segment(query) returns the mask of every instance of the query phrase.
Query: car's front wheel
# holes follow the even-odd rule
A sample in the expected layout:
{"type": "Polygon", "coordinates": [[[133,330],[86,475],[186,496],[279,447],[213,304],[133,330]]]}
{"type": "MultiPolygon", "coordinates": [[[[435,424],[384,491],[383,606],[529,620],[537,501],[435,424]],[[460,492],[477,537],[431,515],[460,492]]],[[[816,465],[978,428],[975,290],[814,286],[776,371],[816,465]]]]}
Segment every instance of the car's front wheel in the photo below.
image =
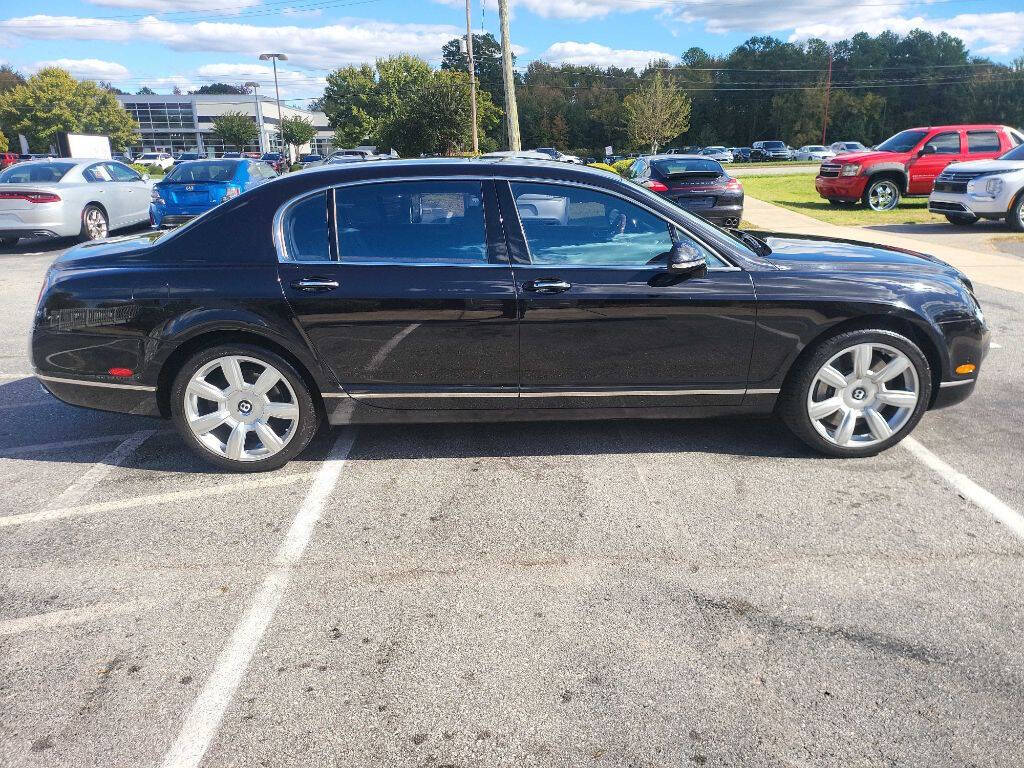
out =
{"type": "Polygon", "coordinates": [[[1008,212],[1006,221],[1012,230],[1019,232],[1024,232],[1024,193],[1020,193],[1016,200],[1011,206],[1008,212]]]}
{"type": "Polygon", "coordinates": [[[880,179],[870,180],[863,194],[863,201],[866,206],[875,211],[883,212],[894,209],[899,203],[901,198],[900,188],[896,181],[890,178],[884,177],[880,179]]]}
{"type": "Polygon", "coordinates": [[[915,427],[930,402],[932,386],[931,370],[926,357],[915,343],[903,335],[884,329],[864,329],[841,333],[820,343],[792,374],[779,402],[779,413],[794,434],[818,452],[839,457],[858,457],[874,455],[900,441],[915,427]]]}
{"type": "Polygon", "coordinates": [[[311,441],[319,426],[319,417],[309,388],[302,377],[286,359],[261,347],[245,344],[232,344],[213,347],[199,352],[184,364],[174,379],[170,395],[173,422],[185,441],[194,452],[221,468],[245,472],[269,470],[281,467],[301,452],[311,441]]]}

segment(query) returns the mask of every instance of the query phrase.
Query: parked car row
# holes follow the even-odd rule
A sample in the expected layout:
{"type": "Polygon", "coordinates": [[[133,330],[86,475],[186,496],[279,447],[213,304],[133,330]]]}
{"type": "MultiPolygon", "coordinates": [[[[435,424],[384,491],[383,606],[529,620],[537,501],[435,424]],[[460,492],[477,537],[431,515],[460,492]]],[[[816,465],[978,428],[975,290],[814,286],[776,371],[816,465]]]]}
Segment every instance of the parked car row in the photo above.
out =
{"type": "Polygon", "coordinates": [[[751,147],[729,147],[717,145],[703,147],[693,146],[666,148],[662,154],[704,155],[723,163],[736,162],[801,161],[822,161],[847,152],[864,150],[864,145],[859,142],[851,141],[835,142],[829,146],[808,144],[795,149],[781,140],[764,140],[754,142],[751,147]]]}

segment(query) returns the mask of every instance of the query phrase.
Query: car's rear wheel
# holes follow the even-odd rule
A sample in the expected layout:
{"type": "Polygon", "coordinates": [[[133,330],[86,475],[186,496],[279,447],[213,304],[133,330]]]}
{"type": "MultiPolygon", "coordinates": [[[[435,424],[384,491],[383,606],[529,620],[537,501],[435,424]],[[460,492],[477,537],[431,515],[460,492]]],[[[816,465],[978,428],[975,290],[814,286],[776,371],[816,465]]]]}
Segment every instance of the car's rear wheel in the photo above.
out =
{"type": "Polygon", "coordinates": [[[900,441],[915,427],[930,402],[932,386],[931,371],[927,358],[913,341],[898,333],[881,329],[865,329],[845,332],[821,342],[792,375],[780,400],[779,413],[794,434],[818,452],[837,457],[858,457],[874,455],[900,441]]]}
{"type": "Polygon", "coordinates": [[[900,188],[897,182],[890,178],[885,177],[875,180],[870,180],[863,194],[863,203],[873,210],[882,212],[894,209],[900,203],[901,193],[900,188]]]}
{"type": "Polygon", "coordinates": [[[1018,195],[1014,204],[1011,206],[1006,219],[1007,223],[1012,230],[1020,232],[1024,232],[1024,192],[1018,195]]]}
{"type": "Polygon", "coordinates": [[[978,217],[971,215],[946,215],[946,218],[949,223],[955,226],[967,227],[972,225],[978,221],[978,217]]]}
{"type": "Polygon", "coordinates": [[[106,214],[100,206],[93,204],[88,204],[83,210],[81,218],[81,227],[79,239],[84,242],[103,239],[107,236],[109,229],[109,223],[106,214]]]}
{"type": "Polygon", "coordinates": [[[279,468],[296,456],[309,444],[319,427],[319,417],[309,388],[302,377],[286,359],[256,345],[230,344],[202,350],[187,361],[175,377],[170,396],[173,421],[184,440],[194,452],[221,468],[243,472],[263,471],[279,468]]]}

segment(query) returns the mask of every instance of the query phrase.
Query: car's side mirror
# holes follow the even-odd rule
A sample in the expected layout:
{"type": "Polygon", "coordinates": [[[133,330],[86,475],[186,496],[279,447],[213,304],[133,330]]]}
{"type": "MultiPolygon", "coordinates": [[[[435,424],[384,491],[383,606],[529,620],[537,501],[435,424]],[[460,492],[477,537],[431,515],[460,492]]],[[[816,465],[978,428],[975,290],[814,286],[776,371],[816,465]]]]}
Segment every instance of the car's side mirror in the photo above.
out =
{"type": "Polygon", "coordinates": [[[936,153],[936,149],[934,145],[927,144],[921,148],[918,153],[918,157],[922,157],[922,156],[936,153]]]}
{"type": "Polygon", "coordinates": [[[707,264],[704,255],[695,247],[689,243],[677,242],[673,246],[669,254],[667,267],[669,272],[678,275],[684,275],[688,277],[703,277],[707,271],[707,264]]]}

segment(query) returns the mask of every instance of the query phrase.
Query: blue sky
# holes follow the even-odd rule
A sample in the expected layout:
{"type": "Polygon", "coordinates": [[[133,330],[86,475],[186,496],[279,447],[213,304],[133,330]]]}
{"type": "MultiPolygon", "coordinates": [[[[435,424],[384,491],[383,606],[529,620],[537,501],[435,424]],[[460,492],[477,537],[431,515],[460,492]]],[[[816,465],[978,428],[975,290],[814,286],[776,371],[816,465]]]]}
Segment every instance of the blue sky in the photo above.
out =
{"type": "MultiPolygon", "coordinates": [[[[280,69],[282,97],[298,100],[320,95],[325,74],[335,67],[408,51],[438,63],[442,43],[465,31],[464,0],[50,0],[29,4],[5,0],[0,5],[0,60],[28,73],[48,64],[64,66],[81,78],[105,79],[130,92],[144,85],[168,93],[175,84],[185,90],[213,81],[240,82],[251,79],[273,86],[269,68],[256,59],[260,51],[284,51],[291,59],[280,69]]],[[[859,3],[840,0],[562,0],[513,0],[511,29],[521,65],[533,60],[641,67],[654,57],[675,58],[692,45],[724,53],[753,34],[771,34],[784,39],[841,39],[861,30],[875,34],[888,29],[901,33],[917,28],[949,32],[963,38],[972,52],[1006,62],[1024,54],[1024,9],[1019,0],[865,0],[859,3]]],[[[473,0],[473,31],[498,31],[496,0],[473,0]]]]}

